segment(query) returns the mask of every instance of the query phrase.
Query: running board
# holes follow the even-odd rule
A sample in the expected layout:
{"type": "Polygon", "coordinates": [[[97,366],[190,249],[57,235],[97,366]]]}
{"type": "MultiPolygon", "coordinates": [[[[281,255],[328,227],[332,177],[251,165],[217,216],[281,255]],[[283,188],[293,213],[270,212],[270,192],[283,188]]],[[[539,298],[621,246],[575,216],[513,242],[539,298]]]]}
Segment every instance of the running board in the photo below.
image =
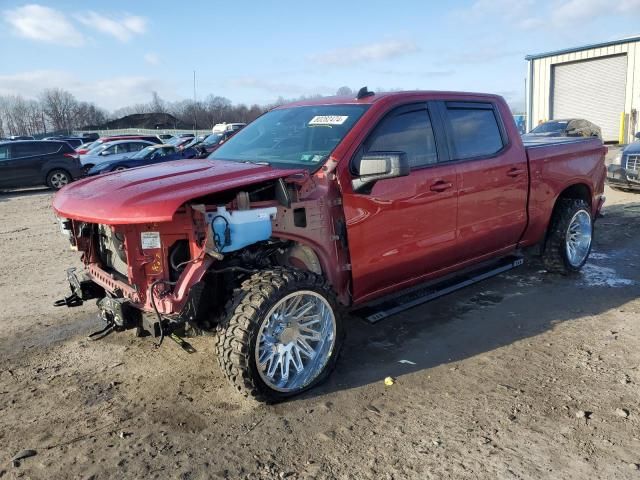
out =
{"type": "Polygon", "coordinates": [[[460,275],[425,286],[418,287],[394,297],[364,306],[353,311],[355,315],[363,317],[366,321],[373,324],[393,315],[456,291],[468,286],[510,270],[524,264],[524,258],[512,256],[503,259],[497,263],[460,275]]]}

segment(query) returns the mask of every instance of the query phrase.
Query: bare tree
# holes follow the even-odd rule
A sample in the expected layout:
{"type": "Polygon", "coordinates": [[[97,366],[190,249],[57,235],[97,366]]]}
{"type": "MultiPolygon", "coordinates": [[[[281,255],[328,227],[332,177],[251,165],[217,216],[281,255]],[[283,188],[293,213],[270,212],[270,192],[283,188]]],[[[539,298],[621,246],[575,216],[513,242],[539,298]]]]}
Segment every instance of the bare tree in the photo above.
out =
{"type": "Polygon", "coordinates": [[[74,113],[77,107],[77,101],[71,93],[58,88],[44,90],[41,99],[42,105],[46,116],[51,124],[54,130],[69,133],[73,127],[73,119],[74,113]]]}
{"type": "Polygon", "coordinates": [[[342,86],[337,90],[336,95],[339,96],[353,96],[354,92],[350,87],[346,86],[342,86]]]}
{"type": "Polygon", "coordinates": [[[165,103],[160,97],[156,91],[152,91],[152,98],[149,108],[150,106],[150,112],[153,113],[166,113],[166,110],[165,103]]]}

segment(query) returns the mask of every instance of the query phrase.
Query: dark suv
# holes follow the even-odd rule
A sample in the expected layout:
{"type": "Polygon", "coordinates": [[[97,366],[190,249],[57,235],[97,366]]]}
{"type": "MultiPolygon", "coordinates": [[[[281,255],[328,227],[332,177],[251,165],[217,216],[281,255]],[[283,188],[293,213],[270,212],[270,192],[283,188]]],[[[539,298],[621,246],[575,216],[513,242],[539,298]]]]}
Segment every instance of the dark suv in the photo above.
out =
{"type": "Polygon", "coordinates": [[[78,156],[74,150],[66,141],[12,141],[10,142],[0,142],[0,188],[15,188],[45,185],[51,188],[58,189],[81,176],[81,168],[78,156]]]}

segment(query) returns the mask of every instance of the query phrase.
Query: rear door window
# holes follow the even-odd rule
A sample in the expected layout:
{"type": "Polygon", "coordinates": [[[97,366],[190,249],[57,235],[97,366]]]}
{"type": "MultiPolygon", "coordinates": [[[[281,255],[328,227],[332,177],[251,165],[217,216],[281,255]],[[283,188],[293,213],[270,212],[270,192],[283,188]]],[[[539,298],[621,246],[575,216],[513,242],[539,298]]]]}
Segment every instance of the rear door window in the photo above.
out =
{"type": "Polygon", "coordinates": [[[128,142],[123,144],[118,144],[111,147],[111,153],[116,154],[120,154],[125,153],[130,151],[128,142]]]}
{"type": "Polygon", "coordinates": [[[17,143],[13,146],[13,158],[20,158],[31,157],[43,154],[44,150],[43,146],[41,142],[23,142],[17,143]]]}
{"type": "Polygon", "coordinates": [[[10,156],[9,149],[9,145],[0,145],[0,161],[6,160],[9,159],[9,154],[10,156]]]}
{"type": "Polygon", "coordinates": [[[454,102],[447,102],[445,110],[447,117],[453,150],[453,158],[458,159],[466,159],[480,157],[493,156],[499,152],[505,145],[496,113],[491,103],[454,102]]]}
{"type": "Polygon", "coordinates": [[[51,154],[59,152],[64,145],[63,143],[49,142],[42,142],[42,145],[40,146],[42,154],[51,154]]]}
{"type": "Polygon", "coordinates": [[[130,145],[130,151],[135,152],[140,151],[150,145],[146,143],[134,143],[130,145]]]}

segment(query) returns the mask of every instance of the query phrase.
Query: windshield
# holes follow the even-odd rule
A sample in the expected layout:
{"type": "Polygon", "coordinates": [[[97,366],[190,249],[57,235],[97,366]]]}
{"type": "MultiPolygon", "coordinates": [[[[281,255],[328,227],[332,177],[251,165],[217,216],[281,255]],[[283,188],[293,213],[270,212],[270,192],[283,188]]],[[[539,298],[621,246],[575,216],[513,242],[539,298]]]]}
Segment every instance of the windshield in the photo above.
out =
{"type": "Polygon", "coordinates": [[[86,146],[86,148],[88,151],[101,145],[102,145],[102,141],[98,140],[95,141],[90,143],[86,146]]]}
{"type": "Polygon", "coordinates": [[[202,142],[204,146],[209,146],[216,145],[223,139],[224,135],[219,133],[214,133],[216,134],[212,134],[205,138],[206,139],[202,142]]]}
{"type": "Polygon", "coordinates": [[[143,159],[150,155],[159,148],[154,146],[150,146],[145,148],[144,148],[135,153],[131,158],[134,159],[143,159]]]}
{"type": "Polygon", "coordinates": [[[202,142],[202,139],[199,137],[195,138],[194,138],[184,146],[184,149],[190,148],[202,142]]]}
{"type": "Polygon", "coordinates": [[[530,132],[533,133],[560,133],[564,131],[567,127],[568,121],[551,121],[539,125],[530,132]]]}
{"type": "Polygon", "coordinates": [[[108,148],[111,145],[108,143],[99,143],[98,145],[94,147],[89,149],[87,153],[89,155],[96,155],[108,148]]]}
{"type": "Polygon", "coordinates": [[[368,107],[368,105],[318,105],[287,108],[273,110],[260,117],[237,133],[215,151],[207,158],[256,163],[264,162],[284,168],[299,167],[315,170],[326,160],[333,150],[345,136],[368,107]]]}

